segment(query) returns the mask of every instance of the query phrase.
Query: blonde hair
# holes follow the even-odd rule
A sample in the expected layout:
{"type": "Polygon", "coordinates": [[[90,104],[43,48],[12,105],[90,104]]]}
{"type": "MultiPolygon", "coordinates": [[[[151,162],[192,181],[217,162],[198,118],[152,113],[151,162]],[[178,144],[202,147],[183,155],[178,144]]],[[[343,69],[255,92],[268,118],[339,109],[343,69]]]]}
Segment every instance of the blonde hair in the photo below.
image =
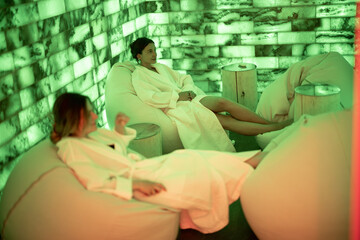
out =
{"type": "Polygon", "coordinates": [[[53,125],[53,130],[50,136],[51,141],[55,144],[63,138],[63,137],[70,136],[76,131],[79,125],[81,117],[81,110],[83,110],[86,120],[89,116],[89,112],[86,107],[86,102],[91,100],[86,96],[80,94],[74,93],[64,93],[57,98],[54,104],[53,111],[54,124],[53,125]]]}

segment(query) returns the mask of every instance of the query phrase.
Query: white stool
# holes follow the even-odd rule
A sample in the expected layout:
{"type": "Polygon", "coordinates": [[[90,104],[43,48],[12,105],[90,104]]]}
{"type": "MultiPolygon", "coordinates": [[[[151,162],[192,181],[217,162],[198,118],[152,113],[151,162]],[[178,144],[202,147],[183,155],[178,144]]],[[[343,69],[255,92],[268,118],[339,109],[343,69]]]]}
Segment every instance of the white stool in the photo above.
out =
{"type": "Polygon", "coordinates": [[[136,123],[138,124],[134,124],[127,126],[134,129],[135,129],[137,133],[135,139],[130,142],[129,147],[131,149],[143,155],[148,158],[149,158],[162,155],[162,141],[161,130],[159,126],[155,124],[151,123],[136,123]]]}
{"type": "Polygon", "coordinates": [[[241,104],[249,108],[250,110],[255,111],[258,102],[257,83],[257,78],[256,65],[249,63],[239,63],[235,64],[228,65],[222,68],[222,72],[223,94],[224,97],[233,101],[241,104]]]}
{"type": "Polygon", "coordinates": [[[312,84],[314,85],[307,84],[295,88],[294,111],[294,119],[295,121],[300,118],[304,114],[315,115],[327,112],[331,112],[336,111],[341,109],[340,100],[340,88],[334,85],[326,84],[312,84]]]}

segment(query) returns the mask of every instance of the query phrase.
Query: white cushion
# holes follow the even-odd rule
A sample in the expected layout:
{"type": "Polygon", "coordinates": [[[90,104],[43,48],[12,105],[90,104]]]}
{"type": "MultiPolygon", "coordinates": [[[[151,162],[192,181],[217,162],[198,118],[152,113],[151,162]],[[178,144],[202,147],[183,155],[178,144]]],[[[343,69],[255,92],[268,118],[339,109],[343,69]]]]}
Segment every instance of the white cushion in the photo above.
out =
{"type": "Polygon", "coordinates": [[[290,109],[293,101],[295,88],[300,85],[312,83],[326,83],[338,86],[341,90],[341,102],[345,109],[352,108],[353,84],[353,68],[339,53],[333,52],[329,53],[310,57],[291,66],[286,72],[267,87],[262,94],[258,103],[256,112],[265,118],[272,121],[279,121],[287,118],[289,113],[289,118],[293,118],[293,113],[290,109]]]}
{"type": "Polygon", "coordinates": [[[6,184],[0,204],[0,225],[2,229],[4,239],[80,239],[105,239],[136,239],[140,240],[145,239],[162,240],[176,239],[179,223],[179,213],[168,210],[161,206],[133,200],[127,201],[108,194],[88,191],[81,185],[72,172],[57,156],[55,147],[49,140],[45,140],[26,153],[15,167],[6,184]]]}
{"type": "Polygon", "coordinates": [[[117,113],[122,112],[129,116],[130,118],[129,124],[142,123],[147,122],[156,124],[160,126],[162,134],[163,153],[168,153],[174,150],[183,148],[175,123],[172,122],[170,118],[159,109],[149,106],[141,101],[136,94],[131,81],[131,74],[135,67],[131,62],[127,62],[123,63],[117,63],[113,65],[107,77],[107,80],[105,88],[105,105],[107,118],[110,128],[114,128],[114,120],[117,113]]]}
{"type": "Polygon", "coordinates": [[[331,239],[348,239],[350,178],[351,166],[351,149],[352,111],[346,110],[338,112],[322,114],[317,116],[305,116],[274,139],[270,143],[264,151],[268,153],[252,175],[245,181],[241,194],[241,201],[246,218],[258,238],[264,240],[275,240],[290,239],[294,240],[331,239]]]}
{"type": "MultiPolygon", "coordinates": [[[[339,53],[333,52],[310,57],[304,60],[294,64],[282,75],[267,87],[261,95],[256,111],[258,114],[268,120],[278,122],[294,117],[294,106],[293,102],[295,95],[295,88],[298,86],[311,83],[324,83],[336,85],[341,89],[340,97],[342,106],[346,109],[352,108],[353,102],[353,68],[339,53]]],[[[281,131],[267,133],[261,134],[256,137],[258,143],[261,148],[264,148],[274,137],[278,135],[281,131]]]]}

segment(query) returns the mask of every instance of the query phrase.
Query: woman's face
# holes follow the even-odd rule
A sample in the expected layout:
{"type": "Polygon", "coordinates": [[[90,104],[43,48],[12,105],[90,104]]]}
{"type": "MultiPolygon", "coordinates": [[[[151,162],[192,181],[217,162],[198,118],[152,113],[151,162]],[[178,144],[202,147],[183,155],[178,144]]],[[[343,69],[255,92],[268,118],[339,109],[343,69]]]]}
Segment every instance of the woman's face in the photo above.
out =
{"type": "Polygon", "coordinates": [[[157,58],[156,49],[154,43],[150,43],[143,49],[141,54],[138,54],[138,59],[141,61],[141,65],[146,66],[150,66],[148,65],[156,63],[156,56],[157,58]]]}
{"type": "Polygon", "coordinates": [[[94,113],[93,108],[89,101],[87,99],[86,103],[86,107],[85,111],[87,111],[89,116],[87,118],[85,112],[84,113],[82,116],[83,120],[83,123],[82,136],[86,136],[90,133],[94,131],[96,131],[97,127],[96,125],[96,121],[98,117],[97,114],[94,113]]]}

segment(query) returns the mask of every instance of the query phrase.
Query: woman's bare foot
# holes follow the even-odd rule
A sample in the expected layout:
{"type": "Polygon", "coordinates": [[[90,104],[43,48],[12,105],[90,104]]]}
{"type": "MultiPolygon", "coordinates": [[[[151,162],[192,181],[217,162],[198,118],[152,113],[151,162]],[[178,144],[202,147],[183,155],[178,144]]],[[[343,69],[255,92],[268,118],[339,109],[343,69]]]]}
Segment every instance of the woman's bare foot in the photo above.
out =
{"type": "Polygon", "coordinates": [[[260,152],[258,153],[246,161],[245,162],[252,166],[255,169],[258,165],[268,153],[266,152],[260,152]]]}
{"type": "Polygon", "coordinates": [[[277,130],[283,129],[284,128],[292,124],[294,121],[293,119],[290,119],[283,121],[276,124],[278,128],[277,130]]]}

